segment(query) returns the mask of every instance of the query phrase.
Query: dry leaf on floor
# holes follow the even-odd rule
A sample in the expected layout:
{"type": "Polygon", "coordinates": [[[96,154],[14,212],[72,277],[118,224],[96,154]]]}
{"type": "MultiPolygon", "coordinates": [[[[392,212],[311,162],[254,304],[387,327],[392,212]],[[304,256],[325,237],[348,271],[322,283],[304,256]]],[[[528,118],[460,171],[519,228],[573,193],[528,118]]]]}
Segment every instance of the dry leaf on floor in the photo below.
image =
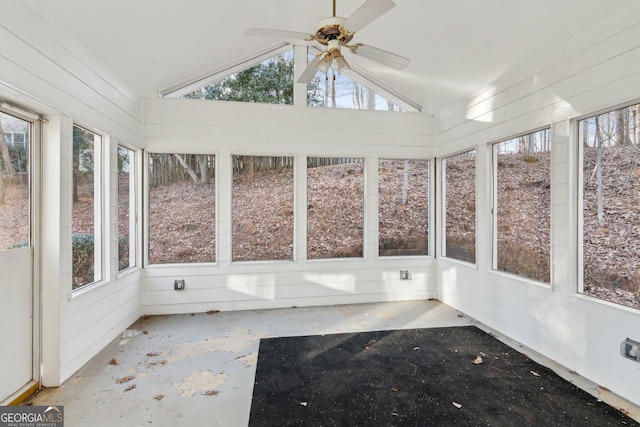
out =
{"type": "Polygon", "coordinates": [[[157,394],[159,395],[154,396],[154,399],[159,401],[162,400],[165,395],[161,394],[157,394]]]}
{"type": "Polygon", "coordinates": [[[115,382],[119,384],[125,383],[134,379],[135,379],[135,376],[127,376],[125,377],[117,378],[115,382]]]}
{"type": "Polygon", "coordinates": [[[142,334],[143,333],[144,334],[148,334],[148,331],[147,330],[143,330],[142,334]]]}
{"type": "Polygon", "coordinates": [[[221,312],[218,310],[210,310],[205,313],[209,314],[215,314],[221,312]]]}
{"type": "Polygon", "coordinates": [[[136,384],[132,384],[130,385],[126,388],[123,390],[126,392],[133,390],[135,387],[136,389],[136,384]]]}
{"type": "Polygon", "coordinates": [[[473,361],[474,364],[478,365],[483,363],[483,360],[481,356],[479,356],[474,360],[473,361]]]}
{"type": "Polygon", "coordinates": [[[219,394],[219,391],[215,390],[209,390],[202,393],[202,394],[206,396],[211,396],[219,394]]]}
{"type": "Polygon", "coordinates": [[[152,352],[148,352],[146,355],[150,357],[155,357],[160,355],[162,353],[152,352]]]}
{"type": "Polygon", "coordinates": [[[393,392],[398,392],[398,389],[396,387],[392,387],[390,390],[393,392]]]}
{"type": "Polygon", "coordinates": [[[531,374],[537,377],[538,377],[542,376],[538,373],[532,370],[531,371],[530,370],[531,374]]]}
{"type": "Polygon", "coordinates": [[[109,362],[110,365],[118,365],[118,363],[116,359],[114,358],[112,358],[109,362]]]}
{"type": "Polygon", "coordinates": [[[454,406],[459,409],[462,408],[462,404],[460,404],[456,402],[452,402],[453,406],[454,406]]]}

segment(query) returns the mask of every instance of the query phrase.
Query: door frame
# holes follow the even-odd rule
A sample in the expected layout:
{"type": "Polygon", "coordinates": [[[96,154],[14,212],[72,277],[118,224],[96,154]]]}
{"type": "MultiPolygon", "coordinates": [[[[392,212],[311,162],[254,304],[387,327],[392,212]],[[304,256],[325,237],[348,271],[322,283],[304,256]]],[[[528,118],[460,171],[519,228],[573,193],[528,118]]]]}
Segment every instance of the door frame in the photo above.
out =
{"type": "Polygon", "coordinates": [[[18,405],[40,390],[41,368],[41,324],[42,320],[41,297],[41,251],[42,231],[41,227],[42,211],[42,198],[41,193],[42,185],[42,126],[47,120],[41,115],[2,100],[0,104],[0,111],[28,122],[30,127],[29,142],[29,181],[30,225],[29,239],[31,252],[32,284],[32,323],[31,327],[32,335],[32,377],[30,381],[14,393],[1,402],[0,405],[18,405]]]}

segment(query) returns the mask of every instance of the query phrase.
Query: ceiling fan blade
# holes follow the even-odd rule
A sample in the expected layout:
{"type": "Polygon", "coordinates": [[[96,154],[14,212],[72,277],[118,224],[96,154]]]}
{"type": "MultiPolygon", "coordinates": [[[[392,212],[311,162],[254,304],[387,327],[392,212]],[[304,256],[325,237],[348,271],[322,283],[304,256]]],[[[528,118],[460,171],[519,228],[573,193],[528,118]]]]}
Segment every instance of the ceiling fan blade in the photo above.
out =
{"type": "Polygon", "coordinates": [[[309,83],[315,76],[318,71],[317,67],[320,62],[324,59],[325,53],[321,53],[313,58],[304,71],[300,76],[297,82],[305,84],[309,83]]]}
{"type": "Polygon", "coordinates": [[[410,62],[410,60],[401,56],[392,53],[375,47],[362,44],[357,44],[350,47],[351,53],[361,56],[398,70],[405,68],[410,62]]]}
{"type": "Polygon", "coordinates": [[[291,40],[296,41],[296,44],[303,45],[313,45],[315,42],[311,40],[311,35],[306,33],[290,31],[272,29],[260,28],[251,28],[245,31],[245,35],[275,38],[282,40],[291,40]]]}
{"type": "Polygon", "coordinates": [[[395,3],[391,0],[368,0],[362,5],[349,17],[345,21],[343,25],[348,31],[354,33],[360,30],[388,11],[395,7],[395,3]]]}

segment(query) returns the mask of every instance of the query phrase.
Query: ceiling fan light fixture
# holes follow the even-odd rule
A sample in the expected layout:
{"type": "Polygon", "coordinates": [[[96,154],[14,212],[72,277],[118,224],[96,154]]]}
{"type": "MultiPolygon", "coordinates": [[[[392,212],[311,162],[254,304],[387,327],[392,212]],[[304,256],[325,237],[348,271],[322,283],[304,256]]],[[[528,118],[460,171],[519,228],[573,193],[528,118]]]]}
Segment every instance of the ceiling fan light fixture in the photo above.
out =
{"type": "Polygon", "coordinates": [[[337,51],[337,55],[330,55],[329,60],[329,66],[335,70],[338,71],[342,71],[347,65],[346,61],[342,55],[338,52],[337,51]]]}
{"type": "Polygon", "coordinates": [[[346,61],[341,52],[340,47],[340,42],[337,40],[330,40],[328,44],[328,49],[326,55],[325,60],[331,68],[339,72],[343,71],[345,69],[350,69],[346,61]]]}

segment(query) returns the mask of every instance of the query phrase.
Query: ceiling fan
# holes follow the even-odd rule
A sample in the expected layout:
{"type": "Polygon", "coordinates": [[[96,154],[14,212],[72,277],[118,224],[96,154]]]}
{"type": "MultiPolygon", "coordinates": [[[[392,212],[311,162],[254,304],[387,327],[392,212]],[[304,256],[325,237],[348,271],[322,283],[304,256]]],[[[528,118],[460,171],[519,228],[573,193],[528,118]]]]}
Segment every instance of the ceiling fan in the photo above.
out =
{"type": "Polygon", "coordinates": [[[398,70],[406,67],[409,63],[409,59],[403,57],[372,46],[359,43],[349,45],[355,34],[367,25],[394,7],[395,3],[391,0],[368,0],[363,4],[350,16],[346,18],[336,16],[336,0],[333,0],[333,16],[321,20],[318,24],[315,33],[311,34],[299,32],[259,28],[252,28],[246,31],[245,35],[277,38],[283,40],[292,40],[294,43],[312,45],[319,43],[324,51],[316,55],[298,79],[298,83],[309,83],[314,77],[317,71],[321,70],[326,74],[330,68],[342,73],[351,70],[341,51],[342,46],[347,48],[351,54],[361,56],[398,70]]]}

